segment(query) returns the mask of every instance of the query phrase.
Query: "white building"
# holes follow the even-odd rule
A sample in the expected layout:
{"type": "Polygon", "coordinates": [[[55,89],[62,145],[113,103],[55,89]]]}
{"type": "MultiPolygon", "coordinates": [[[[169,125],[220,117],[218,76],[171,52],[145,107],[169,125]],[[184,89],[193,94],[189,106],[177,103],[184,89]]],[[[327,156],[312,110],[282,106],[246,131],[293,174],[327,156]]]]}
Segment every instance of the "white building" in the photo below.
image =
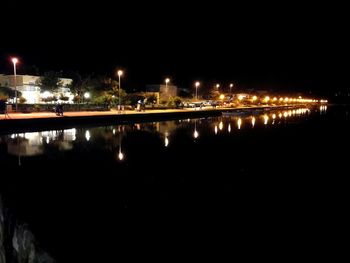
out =
{"type": "MultiPolygon", "coordinates": [[[[32,104],[36,103],[40,103],[42,96],[40,87],[37,85],[38,81],[42,76],[22,75],[16,75],[16,81],[17,85],[15,86],[14,75],[8,75],[0,74],[0,87],[9,87],[14,90],[16,89],[22,93],[22,97],[26,98],[26,103],[32,104]]],[[[56,93],[52,95],[58,96],[61,94],[70,98],[74,98],[67,87],[72,83],[72,79],[64,78],[60,78],[61,84],[62,82],[62,86],[56,93]]]]}

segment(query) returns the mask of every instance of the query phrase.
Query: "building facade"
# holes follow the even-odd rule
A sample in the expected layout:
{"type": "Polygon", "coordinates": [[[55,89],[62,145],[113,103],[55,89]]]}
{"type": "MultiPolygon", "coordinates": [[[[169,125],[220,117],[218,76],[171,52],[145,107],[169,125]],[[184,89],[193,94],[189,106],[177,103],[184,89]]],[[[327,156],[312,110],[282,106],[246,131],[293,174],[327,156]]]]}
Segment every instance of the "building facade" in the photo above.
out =
{"type": "Polygon", "coordinates": [[[168,100],[172,97],[176,97],[178,93],[178,89],[177,86],[173,85],[161,85],[157,84],[159,85],[147,85],[146,87],[146,91],[149,92],[159,93],[158,99],[158,105],[161,101],[166,100],[164,101],[168,100]]]}
{"type": "MultiPolygon", "coordinates": [[[[8,87],[14,90],[17,89],[17,91],[21,92],[22,96],[26,99],[26,103],[32,104],[36,103],[40,103],[43,96],[41,92],[41,88],[38,86],[38,82],[41,76],[26,75],[16,75],[16,86],[15,83],[15,79],[14,75],[8,75],[0,74],[0,87],[8,87]]],[[[66,78],[60,78],[62,86],[56,93],[60,94],[53,94],[53,96],[58,96],[61,94],[70,98],[73,98],[68,87],[72,82],[72,79],[66,78]]]]}

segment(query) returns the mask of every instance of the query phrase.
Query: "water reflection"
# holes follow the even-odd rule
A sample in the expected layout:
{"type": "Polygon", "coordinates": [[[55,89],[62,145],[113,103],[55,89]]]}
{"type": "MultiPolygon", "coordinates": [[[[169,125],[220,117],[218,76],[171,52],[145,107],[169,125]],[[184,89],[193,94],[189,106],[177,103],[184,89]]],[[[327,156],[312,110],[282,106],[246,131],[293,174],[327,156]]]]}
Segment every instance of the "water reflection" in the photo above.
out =
{"type": "MultiPolygon", "coordinates": [[[[210,136],[205,130],[214,131],[215,136],[226,127],[229,134],[235,129],[240,130],[248,127],[244,125],[244,121],[251,122],[251,128],[257,127],[272,127],[278,119],[284,117],[284,122],[288,124],[287,119],[291,117],[295,119],[311,112],[309,109],[303,108],[290,110],[265,112],[261,115],[245,116],[241,114],[234,114],[226,116],[197,119],[177,120],[159,122],[137,123],[91,128],[74,128],[62,130],[56,130],[36,132],[20,133],[5,135],[0,137],[1,141],[6,144],[6,152],[8,156],[18,156],[18,165],[23,164],[23,159],[31,157],[40,156],[48,154],[57,154],[58,151],[70,151],[79,148],[93,147],[96,143],[99,147],[107,149],[115,154],[115,159],[119,161],[125,160],[125,150],[122,146],[123,137],[130,132],[137,131],[152,134],[158,134],[163,147],[168,147],[170,143],[170,134],[175,134],[177,130],[188,129],[192,126],[192,135],[195,140],[199,139],[200,132],[204,136],[210,136]],[[230,125],[233,123],[237,125],[230,125]]],[[[327,106],[322,105],[319,109],[322,113],[327,110],[327,106]]],[[[234,132],[231,136],[235,136],[234,132]]]]}

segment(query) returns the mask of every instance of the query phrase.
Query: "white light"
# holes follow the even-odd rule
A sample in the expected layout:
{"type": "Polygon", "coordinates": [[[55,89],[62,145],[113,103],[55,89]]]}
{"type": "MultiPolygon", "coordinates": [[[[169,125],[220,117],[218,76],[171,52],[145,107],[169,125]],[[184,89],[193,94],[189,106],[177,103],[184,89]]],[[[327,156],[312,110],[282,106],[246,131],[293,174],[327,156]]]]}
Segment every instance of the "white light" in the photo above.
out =
{"type": "Polygon", "coordinates": [[[90,97],[90,93],[89,92],[85,92],[84,94],[84,98],[87,99],[91,98],[90,97]]]}
{"type": "Polygon", "coordinates": [[[18,59],[16,58],[12,58],[12,60],[13,64],[14,64],[18,63],[18,59]]]}
{"type": "Polygon", "coordinates": [[[165,81],[166,84],[170,82],[170,79],[168,78],[166,78],[165,81]]]}
{"type": "Polygon", "coordinates": [[[169,140],[166,136],[165,138],[165,146],[166,148],[169,144],[169,140]]]}
{"type": "Polygon", "coordinates": [[[215,133],[216,135],[218,132],[218,128],[216,124],[214,129],[215,133]]]}
{"type": "Polygon", "coordinates": [[[252,127],[254,128],[256,120],[255,117],[252,117],[252,127]]]}
{"type": "Polygon", "coordinates": [[[242,121],[240,117],[237,121],[238,130],[239,129],[241,128],[242,121]]]}
{"type": "Polygon", "coordinates": [[[222,120],[219,124],[219,129],[222,130],[223,128],[223,124],[222,120]]]}
{"type": "Polygon", "coordinates": [[[124,158],[124,154],[121,152],[119,152],[118,156],[119,160],[123,160],[124,158]]]}
{"type": "Polygon", "coordinates": [[[198,138],[199,134],[196,129],[194,132],[194,137],[195,139],[198,138]]]}
{"type": "Polygon", "coordinates": [[[269,118],[267,115],[264,115],[264,124],[267,125],[269,118]]]}
{"type": "Polygon", "coordinates": [[[229,123],[228,127],[228,131],[230,134],[231,130],[231,125],[229,123]]]}
{"type": "Polygon", "coordinates": [[[46,91],[41,94],[42,98],[46,99],[53,96],[53,94],[51,93],[52,92],[46,91]]]}
{"type": "Polygon", "coordinates": [[[122,70],[118,70],[117,74],[118,74],[119,77],[123,75],[123,71],[122,70]]]}
{"type": "Polygon", "coordinates": [[[87,141],[89,141],[91,137],[90,134],[89,130],[87,130],[85,134],[85,137],[87,141]]]}

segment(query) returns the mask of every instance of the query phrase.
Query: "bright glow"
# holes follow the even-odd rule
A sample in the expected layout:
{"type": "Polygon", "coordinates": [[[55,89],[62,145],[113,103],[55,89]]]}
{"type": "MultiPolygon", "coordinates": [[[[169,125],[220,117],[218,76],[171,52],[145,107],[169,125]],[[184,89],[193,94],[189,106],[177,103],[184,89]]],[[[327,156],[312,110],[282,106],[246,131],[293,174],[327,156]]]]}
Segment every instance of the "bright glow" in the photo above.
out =
{"type": "Polygon", "coordinates": [[[241,129],[242,120],[240,117],[237,121],[238,130],[239,129],[241,129]]]}
{"type": "Polygon", "coordinates": [[[89,141],[91,137],[90,134],[89,130],[87,130],[85,134],[85,137],[87,141],[89,141]]]}
{"type": "Polygon", "coordinates": [[[219,88],[220,86],[220,84],[216,84],[216,88],[219,88]]]}
{"type": "Polygon", "coordinates": [[[168,78],[166,78],[165,81],[166,84],[170,82],[170,79],[168,78]]]}
{"type": "Polygon", "coordinates": [[[12,63],[14,64],[18,63],[18,59],[16,58],[12,58],[12,63]]]}
{"type": "Polygon", "coordinates": [[[91,98],[90,97],[90,93],[89,92],[85,92],[84,94],[84,98],[87,99],[91,98]]]}
{"type": "Polygon", "coordinates": [[[230,88],[234,87],[233,86],[232,82],[230,85],[230,88]]]}
{"type": "Polygon", "coordinates": [[[225,98],[224,94],[221,94],[220,97],[221,101],[222,100],[225,98]]]}
{"type": "Polygon", "coordinates": [[[277,101],[277,97],[275,97],[274,96],[273,101],[277,101]]]}
{"type": "Polygon", "coordinates": [[[124,158],[124,154],[120,151],[118,155],[118,158],[121,162],[124,158]]]}
{"type": "Polygon", "coordinates": [[[198,130],[195,130],[193,135],[195,139],[198,138],[199,134],[197,131],[198,130]]]}
{"type": "Polygon", "coordinates": [[[118,74],[119,77],[123,75],[123,71],[122,70],[118,70],[117,74],[118,74]]]}
{"type": "Polygon", "coordinates": [[[283,100],[282,96],[279,100],[282,101],[283,101],[283,100]]]}
{"type": "Polygon", "coordinates": [[[255,117],[252,117],[252,122],[251,120],[252,124],[253,129],[254,128],[256,120],[255,117]]]}
{"type": "Polygon", "coordinates": [[[289,98],[287,96],[284,100],[287,102],[288,102],[289,98]]]}
{"type": "Polygon", "coordinates": [[[52,92],[46,91],[41,94],[42,98],[46,99],[53,96],[53,94],[51,93],[52,92]]]}
{"type": "Polygon", "coordinates": [[[264,115],[264,123],[265,125],[268,124],[269,117],[266,115],[264,115]]]}
{"type": "Polygon", "coordinates": [[[222,130],[223,128],[223,124],[222,120],[219,124],[219,129],[222,130]]]}
{"type": "Polygon", "coordinates": [[[115,135],[116,131],[114,128],[112,131],[113,135],[115,135]]]}
{"type": "Polygon", "coordinates": [[[218,132],[218,128],[217,125],[215,125],[214,130],[215,134],[219,133],[218,132]]]}
{"type": "Polygon", "coordinates": [[[200,82],[196,81],[198,82],[195,82],[195,87],[196,87],[200,86],[200,82]]]}
{"type": "Polygon", "coordinates": [[[229,123],[228,127],[228,131],[230,134],[231,130],[231,125],[229,123]]]}
{"type": "Polygon", "coordinates": [[[244,96],[243,98],[243,95],[239,95],[238,98],[239,101],[243,100],[244,96]]]}
{"type": "Polygon", "coordinates": [[[272,117],[273,120],[276,119],[276,114],[273,114],[272,117]]]}
{"type": "Polygon", "coordinates": [[[169,144],[169,140],[166,136],[165,139],[164,144],[166,148],[169,144]]]}
{"type": "Polygon", "coordinates": [[[257,100],[257,96],[253,96],[252,100],[255,101],[257,100]]]}
{"type": "Polygon", "coordinates": [[[264,100],[267,102],[271,99],[270,98],[269,96],[266,96],[264,100]]]}
{"type": "Polygon", "coordinates": [[[285,111],[283,114],[284,117],[286,118],[288,115],[289,114],[285,111]]]}
{"type": "Polygon", "coordinates": [[[282,113],[279,113],[278,117],[279,115],[279,118],[282,118],[282,113]]]}

